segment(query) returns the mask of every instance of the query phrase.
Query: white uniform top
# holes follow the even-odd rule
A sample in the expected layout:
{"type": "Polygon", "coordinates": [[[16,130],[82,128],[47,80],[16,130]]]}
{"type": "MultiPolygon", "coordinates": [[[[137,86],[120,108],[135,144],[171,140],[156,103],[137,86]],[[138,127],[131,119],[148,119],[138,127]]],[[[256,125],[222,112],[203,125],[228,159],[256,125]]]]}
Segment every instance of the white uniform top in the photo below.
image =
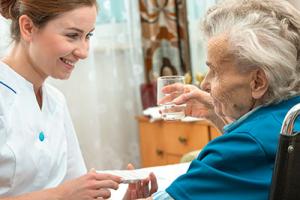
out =
{"type": "Polygon", "coordinates": [[[45,82],[42,88],[43,100],[42,110],[38,105],[32,84],[14,71],[4,63],[0,61],[0,196],[8,196],[21,194],[42,189],[54,187],[68,179],[75,178],[87,172],[76,136],[63,94],[45,82]]]}

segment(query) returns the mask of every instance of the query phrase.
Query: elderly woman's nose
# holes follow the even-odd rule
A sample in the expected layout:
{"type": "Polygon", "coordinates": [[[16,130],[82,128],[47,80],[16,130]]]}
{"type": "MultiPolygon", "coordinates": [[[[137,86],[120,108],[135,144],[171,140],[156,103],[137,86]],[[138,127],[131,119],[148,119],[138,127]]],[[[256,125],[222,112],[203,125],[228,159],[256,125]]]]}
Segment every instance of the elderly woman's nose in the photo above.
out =
{"type": "Polygon", "coordinates": [[[201,83],[200,88],[205,91],[208,92],[210,92],[211,88],[210,87],[210,81],[209,83],[208,78],[206,75],[204,79],[201,83]]]}

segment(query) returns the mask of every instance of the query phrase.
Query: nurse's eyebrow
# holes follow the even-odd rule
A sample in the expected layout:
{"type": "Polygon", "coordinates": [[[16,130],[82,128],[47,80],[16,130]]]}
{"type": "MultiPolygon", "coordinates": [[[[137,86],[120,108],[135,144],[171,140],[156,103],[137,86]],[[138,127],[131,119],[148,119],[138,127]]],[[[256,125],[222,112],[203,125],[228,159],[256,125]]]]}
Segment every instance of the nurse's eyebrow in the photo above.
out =
{"type": "MultiPolygon", "coordinates": [[[[76,31],[80,33],[84,33],[84,31],[75,27],[71,27],[66,29],[71,30],[72,30],[76,31]]],[[[89,32],[93,32],[95,29],[96,28],[92,28],[89,32]]]]}

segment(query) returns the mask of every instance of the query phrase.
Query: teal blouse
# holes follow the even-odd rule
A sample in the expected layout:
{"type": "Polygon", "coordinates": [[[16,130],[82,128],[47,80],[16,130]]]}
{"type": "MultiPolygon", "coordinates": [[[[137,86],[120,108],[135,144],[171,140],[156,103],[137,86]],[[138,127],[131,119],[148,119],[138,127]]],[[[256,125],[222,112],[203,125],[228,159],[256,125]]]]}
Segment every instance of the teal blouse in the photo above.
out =
{"type": "MultiPolygon", "coordinates": [[[[268,199],[269,191],[281,126],[286,114],[291,107],[300,102],[300,97],[298,96],[277,104],[259,108],[250,113],[231,124],[224,127],[224,134],[210,142],[201,152],[198,157],[191,164],[187,172],[176,179],[166,190],[168,195],[164,192],[160,192],[154,195],[154,199],[199,200],[215,200],[219,199],[226,200],[263,200],[268,199]]],[[[300,119],[296,120],[296,130],[300,131],[300,119]]]]}

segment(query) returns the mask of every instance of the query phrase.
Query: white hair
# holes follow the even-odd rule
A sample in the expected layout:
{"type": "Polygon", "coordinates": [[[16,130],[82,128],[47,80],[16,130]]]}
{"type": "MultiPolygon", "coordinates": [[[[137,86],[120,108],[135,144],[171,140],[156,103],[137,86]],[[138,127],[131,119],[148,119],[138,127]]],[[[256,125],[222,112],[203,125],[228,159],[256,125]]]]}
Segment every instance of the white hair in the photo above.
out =
{"type": "Polygon", "coordinates": [[[225,0],[210,9],[206,15],[202,25],[203,32],[208,39],[225,33],[228,37],[230,53],[236,58],[237,63],[241,70],[250,70],[258,67],[262,69],[265,73],[269,82],[269,87],[267,92],[262,99],[264,104],[275,103],[283,100],[300,93],[300,12],[285,0],[225,0]]]}

